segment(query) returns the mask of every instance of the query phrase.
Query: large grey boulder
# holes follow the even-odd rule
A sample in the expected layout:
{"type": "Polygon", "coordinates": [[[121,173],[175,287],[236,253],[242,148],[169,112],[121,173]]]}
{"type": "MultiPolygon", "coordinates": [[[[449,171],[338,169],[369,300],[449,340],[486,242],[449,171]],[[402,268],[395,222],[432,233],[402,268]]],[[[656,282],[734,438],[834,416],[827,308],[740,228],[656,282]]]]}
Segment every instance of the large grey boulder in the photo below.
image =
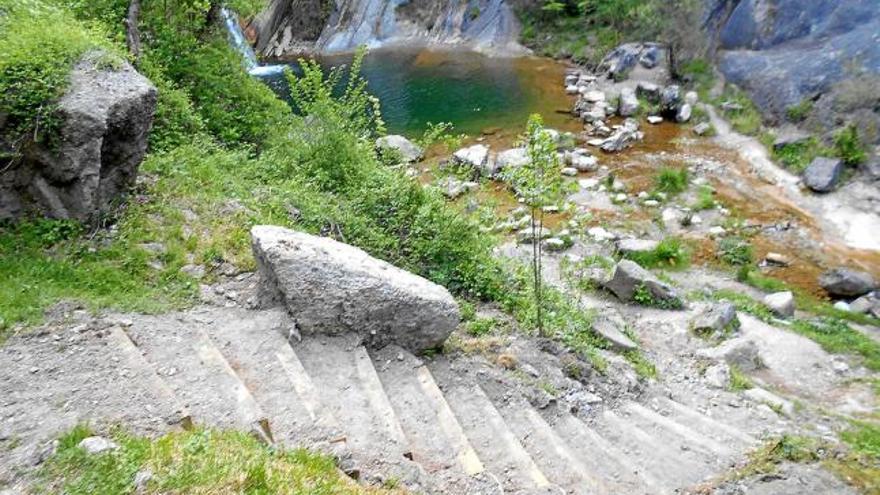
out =
{"type": "Polygon", "coordinates": [[[834,189],[838,182],[843,169],[843,161],[837,158],[816,157],[805,170],[803,176],[804,184],[812,190],[816,192],[828,192],[834,189]]]}
{"type": "Polygon", "coordinates": [[[700,335],[715,336],[724,336],[725,333],[738,329],[740,325],[737,315],[735,306],[726,300],[712,305],[696,316],[692,322],[692,327],[695,332],[700,335]]]}
{"type": "Polygon", "coordinates": [[[499,172],[519,168],[528,164],[530,159],[529,158],[528,152],[525,148],[519,147],[503,151],[497,154],[495,162],[495,166],[499,172]]]}
{"type": "Polygon", "coordinates": [[[495,161],[490,159],[489,150],[487,146],[480,144],[460,149],[453,154],[453,160],[460,165],[469,167],[486,177],[492,177],[496,175],[498,171],[495,161]]]}
{"type": "Polygon", "coordinates": [[[457,302],[446,289],[423,278],[372,257],[358,248],[332,240],[274,226],[254,226],[251,231],[253,248],[261,280],[260,302],[263,306],[284,305],[293,317],[300,331],[306,333],[328,333],[357,332],[369,346],[380,347],[393,343],[415,352],[439,346],[458,325],[460,317],[457,302]]]}
{"type": "Polygon", "coordinates": [[[791,291],[785,291],[781,292],[773,293],[764,297],[763,302],[774,314],[782,318],[789,318],[794,316],[795,312],[795,302],[793,294],[791,291]]]}
{"type": "Polygon", "coordinates": [[[402,161],[406,163],[412,163],[417,161],[422,158],[423,154],[422,148],[406,138],[399,135],[388,135],[376,139],[376,148],[380,150],[390,150],[399,154],[402,161]]]}
{"type": "Polygon", "coordinates": [[[78,63],[71,72],[69,88],[58,102],[59,129],[48,144],[31,142],[24,147],[23,156],[0,174],[0,219],[14,219],[29,215],[94,222],[103,214],[111,212],[134,184],[139,167],[147,148],[147,140],[157,102],[157,91],[150,81],[138,73],[125,61],[118,70],[102,67],[96,63],[99,54],[91,53],[78,63]]]}
{"type": "Polygon", "coordinates": [[[877,283],[869,273],[845,268],[838,268],[822,273],[819,278],[819,285],[828,292],[831,296],[840,297],[856,297],[864,295],[877,288],[877,283]]]}
{"type": "Polygon", "coordinates": [[[651,302],[658,306],[679,307],[682,303],[676,291],[670,286],[659,280],[647,270],[631,260],[622,260],[616,265],[610,280],[605,283],[605,287],[623,301],[634,301],[638,292],[643,291],[651,298],[651,302]]]}

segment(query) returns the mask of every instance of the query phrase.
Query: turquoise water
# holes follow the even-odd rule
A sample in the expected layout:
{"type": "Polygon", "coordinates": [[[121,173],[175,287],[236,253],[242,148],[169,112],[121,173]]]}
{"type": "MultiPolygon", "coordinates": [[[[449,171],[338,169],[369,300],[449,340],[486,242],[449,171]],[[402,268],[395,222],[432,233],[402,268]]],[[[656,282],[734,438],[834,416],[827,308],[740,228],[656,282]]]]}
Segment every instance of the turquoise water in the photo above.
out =
{"type": "MultiPolygon", "coordinates": [[[[565,67],[553,61],[537,58],[493,58],[470,52],[444,52],[385,50],[371,53],[365,59],[363,70],[370,92],[381,100],[383,117],[390,132],[411,135],[421,134],[428,123],[451,122],[457,131],[473,135],[489,129],[523,129],[530,113],[542,113],[549,124],[563,125],[569,119],[557,111],[570,108],[571,102],[565,94],[562,85],[565,67]]],[[[269,84],[283,95],[287,92],[282,75],[268,77],[269,84]]],[[[329,57],[319,60],[326,67],[350,63],[350,57],[329,57]]],[[[291,64],[292,70],[297,71],[297,64],[291,64]]]]}

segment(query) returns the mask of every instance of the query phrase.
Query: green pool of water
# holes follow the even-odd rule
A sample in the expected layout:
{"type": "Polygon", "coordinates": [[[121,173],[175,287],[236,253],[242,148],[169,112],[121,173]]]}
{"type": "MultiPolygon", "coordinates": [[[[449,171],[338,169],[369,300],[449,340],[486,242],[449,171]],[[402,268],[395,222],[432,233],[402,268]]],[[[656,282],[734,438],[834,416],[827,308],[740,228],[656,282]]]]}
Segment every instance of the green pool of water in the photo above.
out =
{"type": "MultiPolygon", "coordinates": [[[[572,102],[564,93],[562,85],[565,67],[553,61],[539,58],[493,58],[470,52],[448,52],[384,50],[367,54],[362,71],[368,82],[369,91],[381,100],[383,117],[390,132],[414,136],[420,135],[428,123],[449,122],[455,125],[456,131],[474,135],[488,129],[510,130],[523,129],[530,113],[541,113],[548,124],[557,127],[571,126],[571,119],[559,112],[570,107],[572,102]]],[[[351,63],[350,57],[339,56],[320,59],[321,64],[327,67],[351,63]]],[[[282,94],[286,93],[282,76],[273,76],[267,81],[282,94]]],[[[292,69],[297,70],[296,64],[291,64],[292,69]]]]}

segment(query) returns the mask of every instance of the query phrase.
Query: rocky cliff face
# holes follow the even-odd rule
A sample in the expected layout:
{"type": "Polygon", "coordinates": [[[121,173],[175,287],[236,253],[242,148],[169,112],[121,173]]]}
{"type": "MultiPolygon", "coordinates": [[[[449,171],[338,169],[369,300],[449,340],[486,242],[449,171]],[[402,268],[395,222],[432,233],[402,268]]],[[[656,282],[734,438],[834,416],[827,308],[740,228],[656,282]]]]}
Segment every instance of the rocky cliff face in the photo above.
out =
{"type": "Polygon", "coordinates": [[[5,166],[0,177],[0,219],[13,219],[31,214],[55,218],[92,222],[102,214],[109,212],[116,203],[134,184],[138,168],[146,152],[148,132],[151,126],[157,99],[157,91],[153,85],[126,63],[118,70],[100,69],[88,55],[72,72],[70,87],[59,103],[60,134],[48,144],[34,143],[27,145],[21,158],[5,166]]]}
{"type": "Polygon", "coordinates": [[[709,29],[718,50],[719,68],[729,81],[747,90],[759,106],[773,116],[782,116],[787,108],[807,98],[816,98],[842,80],[854,77],[860,71],[875,74],[880,73],[880,4],[875,0],[707,0],[709,29]]]}
{"type": "Polygon", "coordinates": [[[259,54],[269,57],[282,57],[306,50],[334,53],[351,51],[361,45],[375,47],[399,44],[424,44],[458,45],[497,54],[523,53],[524,49],[516,42],[520,28],[510,5],[504,0],[340,0],[335,3],[325,0],[272,0],[266,10],[249,23],[247,32],[254,42],[259,54]]]}

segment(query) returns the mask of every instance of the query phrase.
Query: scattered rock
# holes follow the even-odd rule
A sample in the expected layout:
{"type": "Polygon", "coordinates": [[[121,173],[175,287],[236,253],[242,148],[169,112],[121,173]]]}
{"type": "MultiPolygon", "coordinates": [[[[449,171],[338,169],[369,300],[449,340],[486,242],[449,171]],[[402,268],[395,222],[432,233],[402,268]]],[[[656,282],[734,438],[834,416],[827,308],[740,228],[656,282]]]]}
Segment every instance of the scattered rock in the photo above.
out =
{"type": "Polygon", "coordinates": [[[566,242],[562,239],[554,237],[552,237],[545,240],[543,244],[545,248],[549,251],[561,251],[565,250],[567,246],[566,242]]]}
{"type": "Polygon", "coordinates": [[[791,260],[787,256],[777,253],[772,252],[768,252],[764,259],[764,265],[771,266],[776,266],[785,267],[791,265],[791,260]]]}
{"type": "Polygon", "coordinates": [[[493,162],[490,166],[489,153],[489,148],[481,144],[470,146],[456,151],[453,155],[453,159],[456,163],[470,167],[482,175],[488,177],[493,177],[497,171],[493,162]]]}
{"type": "Polygon", "coordinates": [[[843,169],[843,160],[836,158],[816,157],[810,164],[803,173],[803,180],[805,185],[813,191],[822,193],[832,191],[837,184],[843,169]]]}
{"type": "Polygon", "coordinates": [[[423,154],[422,148],[406,138],[399,135],[387,135],[377,139],[375,144],[377,149],[382,150],[392,150],[398,153],[404,163],[413,163],[418,161],[422,158],[423,154]]]}
{"type": "Polygon", "coordinates": [[[697,351],[697,356],[712,360],[722,361],[743,371],[754,371],[763,368],[764,364],[759,355],[759,349],[756,343],[743,337],[738,337],[726,341],[716,347],[704,349],[697,351]]]}
{"type": "Polygon", "coordinates": [[[495,161],[495,167],[500,172],[507,170],[519,168],[528,164],[529,160],[528,151],[524,148],[515,148],[506,150],[498,154],[495,161]]]}
{"type": "MultiPolygon", "coordinates": [[[[147,140],[157,102],[157,90],[149,80],[141,75],[129,64],[123,61],[118,69],[97,68],[99,53],[90,53],[71,70],[67,92],[57,101],[59,120],[56,134],[38,143],[25,143],[23,156],[14,167],[5,166],[0,174],[0,220],[34,215],[93,223],[103,214],[110,213],[135,184],[139,166],[147,149],[147,140]]],[[[0,128],[7,119],[0,115],[0,128]]]]}
{"type": "Polygon", "coordinates": [[[617,323],[607,318],[598,318],[594,321],[593,330],[608,341],[617,351],[627,351],[637,349],[638,345],[625,335],[619,327],[617,323]]]}
{"type": "Polygon", "coordinates": [[[681,105],[676,113],[676,121],[679,123],[685,123],[689,121],[691,117],[692,113],[692,107],[689,103],[681,105]]]}
{"type": "Polygon", "coordinates": [[[607,230],[602,227],[591,227],[587,232],[592,238],[598,241],[607,241],[616,239],[616,235],[607,231],[607,230]]]}
{"type": "Polygon", "coordinates": [[[646,239],[621,239],[616,244],[617,251],[624,256],[632,254],[647,253],[656,249],[659,244],[658,241],[646,239]]]}
{"type": "Polygon", "coordinates": [[[877,288],[877,283],[869,273],[845,268],[838,268],[823,273],[819,278],[819,285],[829,293],[832,297],[856,297],[864,295],[877,288]]]}
{"type": "Polygon", "coordinates": [[[574,153],[569,155],[570,157],[570,163],[572,167],[581,172],[592,172],[598,170],[598,160],[596,157],[581,153],[574,153]]]}
{"type": "Polygon", "coordinates": [[[630,117],[636,114],[639,109],[639,102],[634,90],[630,88],[622,88],[620,96],[620,101],[618,109],[618,114],[623,117],[630,117]]]}
{"type": "Polygon", "coordinates": [[[789,318],[794,316],[795,308],[795,303],[793,294],[789,291],[774,293],[764,297],[763,302],[773,313],[782,318],[789,318]]]}
{"type": "Polygon", "coordinates": [[[660,116],[656,116],[652,115],[653,116],[648,116],[647,119],[648,123],[655,125],[662,123],[664,119],[660,116]]]}
{"type": "Polygon", "coordinates": [[[729,366],[725,363],[721,362],[722,363],[717,363],[707,368],[704,374],[704,381],[710,386],[717,389],[726,389],[730,382],[731,375],[729,366]]]}
{"type": "Polygon", "coordinates": [[[602,141],[600,147],[603,151],[610,152],[618,152],[630,146],[635,142],[641,140],[644,136],[639,130],[638,122],[633,119],[627,119],[610,137],[602,141]]]}
{"type": "Polygon", "coordinates": [[[441,345],[460,322],[457,302],[446,289],[425,279],[370,256],[360,249],[332,240],[274,226],[256,226],[251,229],[253,249],[261,281],[260,300],[262,307],[283,304],[294,318],[300,331],[314,333],[350,331],[360,334],[369,345],[380,347],[393,343],[416,352],[441,345]]]}
{"type": "Polygon", "coordinates": [[[774,394],[762,388],[752,388],[743,392],[743,395],[752,401],[770,406],[774,410],[780,412],[786,416],[792,416],[794,413],[794,407],[793,403],[774,394]]]}
{"type": "Polygon", "coordinates": [[[78,447],[84,450],[90,455],[94,455],[118,449],[119,447],[116,443],[106,438],[97,436],[92,436],[84,439],[78,444],[78,447]]]}
{"type": "Polygon", "coordinates": [[[615,267],[611,279],[604,286],[623,301],[633,301],[638,290],[645,290],[654,302],[659,305],[668,305],[676,307],[681,305],[681,301],[676,292],[672,287],[661,281],[648,271],[633,261],[627,260],[621,260],[615,267]]]}
{"type": "Polygon", "coordinates": [[[561,174],[564,176],[570,177],[574,177],[578,175],[578,171],[576,168],[570,167],[566,167],[561,169],[561,174]]]}
{"type": "Polygon", "coordinates": [[[532,226],[527,226],[516,233],[517,242],[527,244],[532,243],[537,236],[541,239],[546,239],[551,236],[549,229],[539,225],[536,225],[533,230],[532,226]]]}
{"type": "Polygon", "coordinates": [[[695,106],[699,100],[699,97],[696,91],[688,91],[685,95],[684,100],[686,104],[693,106],[695,106]]]}
{"type": "Polygon", "coordinates": [[[709,307],[701,313],[693,320],[692,325],[693,330],[698,334],[703,335],[722,335],[730,330],[739,328],[739,323],[735,307],[731,302],[723,301],[709,307]]]}

